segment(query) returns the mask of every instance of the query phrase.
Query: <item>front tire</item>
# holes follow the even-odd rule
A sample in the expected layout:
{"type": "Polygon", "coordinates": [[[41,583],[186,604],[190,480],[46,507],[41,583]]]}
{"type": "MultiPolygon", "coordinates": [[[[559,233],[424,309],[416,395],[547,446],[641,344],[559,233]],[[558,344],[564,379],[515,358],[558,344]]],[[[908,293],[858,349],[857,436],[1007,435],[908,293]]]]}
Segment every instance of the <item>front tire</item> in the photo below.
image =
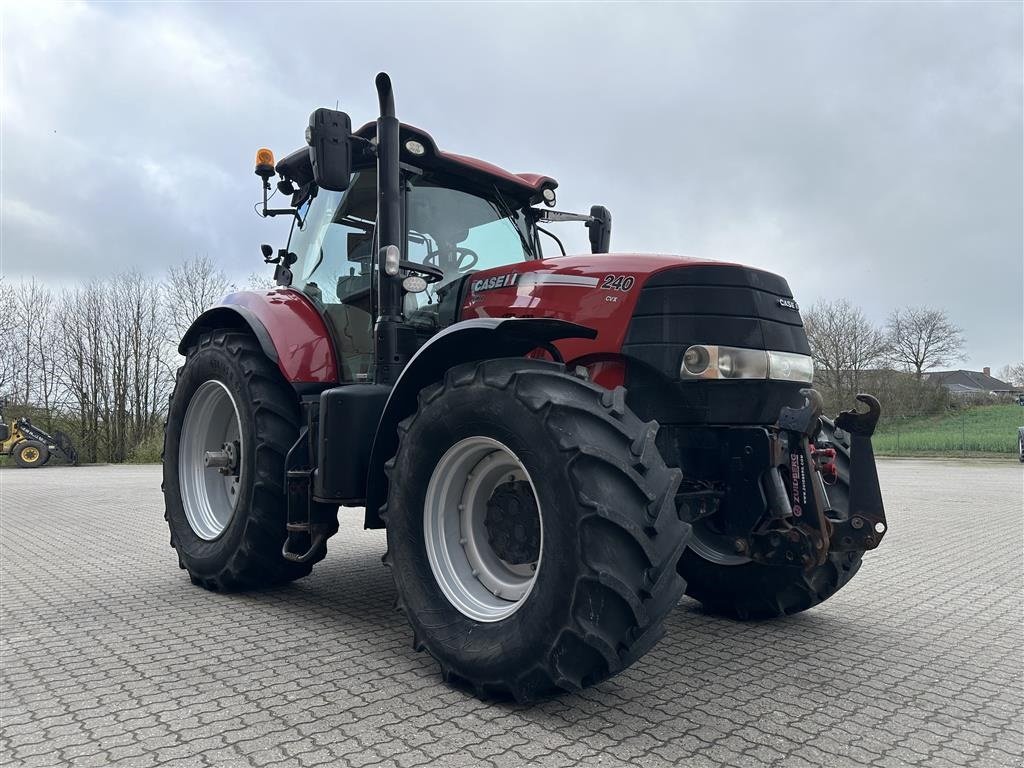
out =
{"type": "Polygon", "coordinates": [[[418,412],[401,424],[397,456],[387,464],[391,490],[384,510],[389,548],[384,562],[392,568],[401,607],[412,625],[416,650],[426,650],[438,661],[447,682],[468,684],[478,696],[532,700],[563,690],[577,690],[610,677],[643,655],[663,633],[662,622],[681,597],[684,585],[675,568],[691,529],[677,515],[673,499],[681,474],[665,465],[654,443],[657,423],[642,423],[625,405],[624,390],[609,391],[566,373],[563,365],[519,358],[459,365],[421,393],[418,412]]]}
{"type": "MultiPolygon", "coordinates": [[[[764,620],[797,613],[813,607],[828,599],[851,580],[861,566],[862,552],[831,552],[823,564],[809,569],[756,563],[730,552],[716,551],[712,545],[697,545],[699,531],[695,531],[694,542],[679,561],[679,570],[687,582],[687,595],[700,602],[707,612],[742,620],[764,620]]],[[[835,427],[829,419],[822,419],[823,436],[836,446],[837,482],[828,488],[830,499],[834,494],[842,500],[839,508],[848,509],[849,489],[849,445],[837,437],[835,427]]]]}
{"type": "Polygon", "coordinates": [[[184,366],[179,371],[172,396],[165,433],[163,472],[165,515],[181,567],[187,570],[193,583],[208,589],[231,591],[275,585],[308,575],[313,564],[294,564],[281,557],[286,533],[285,456],[297,438],[300,417],[296,396],[250,334],[231,331],[215,331],[201,335],[197,344],[188,350],[184,366]],[[233,463],[221,468],[205,466],[204,457],[209,452],[233,456],[233,463]]]}
{"type": "Polygon", "coordinates": [[[49,451],[47,447],[44,443],[34,440],[24,440],[15,445],[14,454],[15,460],[19,467],[24,468],[35,468],[40,467],[47,463],[49,456],[49,451]]]}

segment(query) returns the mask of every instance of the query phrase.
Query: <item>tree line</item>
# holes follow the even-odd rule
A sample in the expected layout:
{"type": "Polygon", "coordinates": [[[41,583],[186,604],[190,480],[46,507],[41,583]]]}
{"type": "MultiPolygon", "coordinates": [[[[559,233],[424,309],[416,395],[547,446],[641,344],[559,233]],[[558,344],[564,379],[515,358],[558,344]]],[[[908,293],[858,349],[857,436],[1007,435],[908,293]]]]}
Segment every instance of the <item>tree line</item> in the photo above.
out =
{"type": "MultiPolygon", "coordinates": [[[[26,414],[47,431],[67,431],[85,462],[118,462],[159,458],[163,424],[179,358],[176,345],[193,319],[235,287],[207,256],[194,256],[155,278],[133,270],[57,291],[34,280],[13,284],[0,282],[0,295],[6,310],[4,331],[0,336],[0,395],[6,399],[5,420],[26,414]]],[[[802,314],[816,366],[815,385],[822,393],[830,412],[851,406],[855,394],[864,390],[878,394],[888,415],[932,412],[949,406],[946,390],[928,381],[926,373],[959,360],[964,348],[964,335],[943,310],[913,306],[894,310],[883,325],[872,324],[861,309],[845,299],[819,301],[802,314]]],[[[1023,364],[1005,369],[1001,374],[1013,383],[1024,384],[1023,364]]],[[[247,283],[250,288],[270,287],[269,279],[253,274],[247,283]]]]}
{"type": "MultiPolygon", "coordinates": [[[[193,318],[235,288],[208,257],[196,256],[168,269],[164,276],[154,277],[133,270],[57,291],[32,279],[15,284],[0,283],[0,293],[6,310],[4,331],[0,336],[0,394],[6,399],[5,421],[25,414],[49,432],[59,429],[70,434],[83,462],[116,462],[159,458],[163,421],[180,358],[175,347],[193,318]]],[[[256,285],[261,280],[254,276],[249,282],[256,285]]]]}
{"type": "MultiPolygon", "coordinates": [[[[893,310],[883,324],[877,325],[869,320],[861,309],[846,299],[819,300],[802,315],[815,364],[815,386],[821,393],[830,411],[850,407],[857,392],[871,392],[880,398],[885,415],[933,414],[954,404],[944,386],[928,379],[927,373],[952,365],[962,359],[965,345],[964,333],[949,317],[945,310],[929,307],[906,307],[893,310]]],[[[1024,384],[1024,364],[1016,366],[1006,366],[1000,374],[1012,384],[1024,384]]]]}

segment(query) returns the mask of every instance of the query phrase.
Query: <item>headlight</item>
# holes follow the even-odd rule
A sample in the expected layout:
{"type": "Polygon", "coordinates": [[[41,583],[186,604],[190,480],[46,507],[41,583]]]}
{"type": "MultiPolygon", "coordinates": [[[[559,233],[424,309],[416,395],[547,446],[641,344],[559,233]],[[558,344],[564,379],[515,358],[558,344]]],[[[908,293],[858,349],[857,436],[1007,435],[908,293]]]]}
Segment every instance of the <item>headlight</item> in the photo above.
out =
{"type": "Polygon", "coordinates": [[[808,383],[812,383],[814,374],[813,358],[809,356],[786,352],[768,351],[769,367],[769,378],[777,380],[784,380],[808,383]]]}
{"type": "Polygon", "coordinates": [[[813,362],[810,356],[791,353],[739,348],[714,345],[692,345],[684,351],[680,372],[682,380],[735,379],[771,379],[810,383],[813,377],[813,362]]]}

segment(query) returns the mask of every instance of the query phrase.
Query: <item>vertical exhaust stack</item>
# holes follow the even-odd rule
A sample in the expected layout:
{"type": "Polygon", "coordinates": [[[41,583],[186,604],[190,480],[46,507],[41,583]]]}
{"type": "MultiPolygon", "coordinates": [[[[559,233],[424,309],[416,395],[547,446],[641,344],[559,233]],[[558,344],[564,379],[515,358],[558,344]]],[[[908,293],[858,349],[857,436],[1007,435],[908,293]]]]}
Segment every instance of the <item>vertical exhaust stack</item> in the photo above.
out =
{"type": "Polygon", "coordinates": [[[393,91],[390,77],[382,71],[375,79],[381,113],[377,121],[377,159],[378,209],[377,213],[378,279],[377,301],[378,315],[375,326],[376,370],[376,383],[393,384],[407,361],[406,356],[399,348],[398,327],[402,320],[402,287],[397,265],[403,258],[404,245],[402,241],[399,157],[399,122],[395,115],[393,91]]]}

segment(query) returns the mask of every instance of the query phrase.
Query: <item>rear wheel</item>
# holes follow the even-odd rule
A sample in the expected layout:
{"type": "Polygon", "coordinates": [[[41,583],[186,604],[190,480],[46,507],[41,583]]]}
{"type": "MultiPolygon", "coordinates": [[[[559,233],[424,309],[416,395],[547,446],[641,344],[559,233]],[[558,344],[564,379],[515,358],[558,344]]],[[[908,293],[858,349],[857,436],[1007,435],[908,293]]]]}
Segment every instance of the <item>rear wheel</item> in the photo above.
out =
{"type": "Polygon", "coordinates": [[[511,696],[524,701],[597,683],[626,667],[646,652],[662,634],[662,621],[679,600],[684,586],[675,569],[690,530],[677,516],[673,499],[681,475],[666,467],[654,443],[657,424],[642,422],[625,406],[623,389],[611,392],[566,373],[562,365],[518,358],[461,365],[449,371],[444,381],[423,390],[416,414],[401,424],[398,454],[388,465],[390,492],[385,510],[389,550],[384,560],[393,570],[401,608],[413,626],[415,647],[436,657],[448,682],[469,684],[479,696],[511,696]]]}
{"type": "MultiPolygon", "coordinates": [[[[740,619],[767,619],[800,612],[815,606],[828,599],[849,582],[860,568],[862,552],[831,552],[823,564],[809,569],[755,563],[729,546],[733,539],[716,534],[713,516],[697,522],[689,547],[679,562],[679,570],[687,583],[687,595],[699,601],[707,611],[740,619]]],[[[827,493],[838,509],[847,509],[849,494],[849,447],[842,436],[837,437],[832,421],[822,419],[824,439],[831,441],[837,448],[836,463],[838,474],[835,484],[827,487],[827,493]]]]}
{"type": "Polygon", "coordinates": [[[164,444],[165,517],[170,528],[171,544],[194,583],[211,590],[232,590],[266,586],[297,579],[310,573],[311,565],[287,562],[280,553],[286,536],[285,457],[298,435],[299,411],[295,394],[249,334],[229,331],[216,331],[202,335],[179,371],[169,411],[164,444]]]}
{"type": "Polygon", "coordinates": [[[35,468],[43,465],[49,460],[49,451],[47,447],[44,443],[33,440],[23,440],[16,445],[14,449],[14,454],[15,460],[19,467],[26,468],[35,468]]]}

